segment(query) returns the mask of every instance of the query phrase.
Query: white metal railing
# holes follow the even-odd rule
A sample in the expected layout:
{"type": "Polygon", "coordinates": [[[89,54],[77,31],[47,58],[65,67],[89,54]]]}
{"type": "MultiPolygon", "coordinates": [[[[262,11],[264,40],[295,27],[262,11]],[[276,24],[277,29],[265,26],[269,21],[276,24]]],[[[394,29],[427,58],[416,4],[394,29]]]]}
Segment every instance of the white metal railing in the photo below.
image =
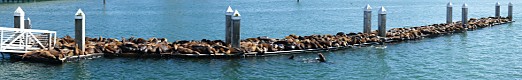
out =
{"type": "Polygon", "coordinates": [[[47,49],[55,45],[56,43],[56,31],[41,30],[31,29],[8,28],[4,27],[0,27],[0,52],[20,53],[24,53],[35,50],[40,49],[47,49]]]}

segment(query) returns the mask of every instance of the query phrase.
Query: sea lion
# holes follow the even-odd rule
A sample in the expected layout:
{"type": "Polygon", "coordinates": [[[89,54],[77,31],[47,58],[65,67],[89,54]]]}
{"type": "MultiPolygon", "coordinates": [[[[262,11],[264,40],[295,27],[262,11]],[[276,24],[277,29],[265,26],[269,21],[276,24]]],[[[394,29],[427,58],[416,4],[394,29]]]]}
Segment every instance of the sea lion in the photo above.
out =
{"type": "Polygon", "coordinates": [[[164,43],[159,44],[155,45],[158,46],[159,50],[159,52],[163,53],[170,52],[171,52],[171,46],[169,46],[166,42],[164,43]]]}
{"type": "Polygon", "coordinates": [[[287,59],[294,59],[294,55],[292,55],[287,59]]]}
{"type": "Polygon", "coordinates": [[[85,54],[91,54],[95,53],[95,47],[93,46],[88,46],[85,50],[85,54]]]}
{"type": "Polygon", "coordinates": [[[139,38],[133,41],[133,42],[137,44],[142,44],[146,43],[146,40],[142,38],[139,38]]]}
{"type": "Polygon", "coordinates": [[[318,53],[318,57],[320,58],[316,59],[321,62],[326,62],[326,59],[322,53],[318,53]]]}
{"type": "Polygon", "coordinates": [[[39,55],[40,56],[46,58],[53,59],[57,59],[55,56],[48,51],[41,51],[39,55]]]}
{"type": "Polygon", "coordinates": [[[215,53],[212,51],[210,46],[200,45],[194,45],[196,46],[192,46],[192,50],[200,53],[201,54],[211,54],[215,53]]]}
{"type": "MultiPolygon", "coordinates": [[[[195,52],[192,50],[187,48],[181,47],[180,46],[177,50],[179,53],[184,54],[194,54],[195,52]]],[[[195,53],[197,54],[199,54],[199,53],[195,53]]]]}
{"type": "Polygon", "coordinates": [[[74,43],[74,39],[68,35],[67,35],[61,40],[63,40],[68,43],[74,43]]]}
{"type": "Polygon", "coordinates": [[[75,46],[74,49],[74,55],[81,55],[83,54],[80,54],[80,50],[79,50],[78,46],[75,46]]]}
{"type": "Polygon", "coordinates": [[[34,50],[36,51],[33,51],[25,53],[22,55],[22,59],[31,57],[32,55],[40,53],[39,52],[39,50],[34,50]]]}

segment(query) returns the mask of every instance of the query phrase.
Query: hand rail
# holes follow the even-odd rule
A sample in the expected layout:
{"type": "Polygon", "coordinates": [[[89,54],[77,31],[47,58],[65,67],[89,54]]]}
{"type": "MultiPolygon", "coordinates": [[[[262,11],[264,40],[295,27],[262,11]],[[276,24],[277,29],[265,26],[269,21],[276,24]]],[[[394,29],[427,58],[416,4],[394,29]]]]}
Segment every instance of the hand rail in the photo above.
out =
{"type": "Polygon", "coordinates": [[[14,28],[0,27],[0,52],[16,52],[23,53],[28,52],[34,49],[49,49],[54,46],[56,45],[56,31],[43,30],[33,29],[24,29],[14,28]],[[46,44],[45,44],[41,42],[46,42],[46,44]]]}

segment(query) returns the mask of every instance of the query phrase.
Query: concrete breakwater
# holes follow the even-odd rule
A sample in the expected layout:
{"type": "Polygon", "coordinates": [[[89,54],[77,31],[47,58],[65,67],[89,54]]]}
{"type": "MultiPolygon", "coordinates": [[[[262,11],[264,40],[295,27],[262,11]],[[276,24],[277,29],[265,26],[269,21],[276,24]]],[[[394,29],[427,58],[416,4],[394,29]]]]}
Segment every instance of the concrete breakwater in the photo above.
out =
{"type": "Polygon", "coordinates": [[[46,61],[63,62],[70,58],[86,55],[101,54],[110,57],[194,57],[231,57],[254,56],[262,56],[270,54],[279,54],[296,52],[297,53],[302,53],[306,51],[316,51],[338,49],[374,45],[382,45],[386,43],[394,43],[411,40],[418,40],[427,37],[434,37],[447,34],[464,32],[506,23],[513,22],[508,17],[487,17],[485,18],[472,18],[468,20],[468,26],[463,26],[461,21],[457,22],[437,24],[422,26],[403,28],[392,28],[386,32],[386,37],[377,36],[378,31],[372,31],[369,33],[355,33],[351,32],[349,33],[339,32],[334,35],[327,34],[325,35],[315,35],[303,36],[293,35],[293,34],[281,39],[277,39],[265,37],[250,38],[244,39],[240,41],[240,48],[235,48],[221,40],[209,40],[205,39],[201,40],[181,40],[170,42],[165,38],[150,38],[146,39],[142,38],[106,38],[101,37],[95,38],[86,38],[86,49],[82,53],[75,44],[75,39],[69,36],[66,36],[58,39],[57,45],[52,48],[33,51],[18,56],[21,60],[36,61],[46,61]]]}

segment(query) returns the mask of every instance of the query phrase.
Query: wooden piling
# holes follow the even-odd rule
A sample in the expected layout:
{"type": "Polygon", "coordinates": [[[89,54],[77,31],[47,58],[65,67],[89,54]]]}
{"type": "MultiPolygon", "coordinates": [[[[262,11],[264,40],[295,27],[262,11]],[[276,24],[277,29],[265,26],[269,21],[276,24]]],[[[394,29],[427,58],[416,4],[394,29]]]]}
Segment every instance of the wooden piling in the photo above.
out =
{"type": "Polygon", "coordinates": [[[462,7],[462,26],[465,28],[467,28],[468,22],[468,8],[466,3],[464,3],[462,7]]]}
{"type": "Polygon", "coordinates": [[[31,29],[32,27],[31,21],[29,17],[25,20],[24,21],[24,29],[31,29]]]}
{"type": "Polygon", "coordinates": [[[452,23],[452,4],[450,1],[447,5],[447,13],[446,13],[447,15],[446,18],[447,16],[446,21],[447,25],[448,24],[452,23]]]}
{"type": "Polygon", "coordinates": [[[80,54],[83,54],[85,50],[85,22],[85,15],[81,9],[79,9],[75,15],[75,40],[76,44],[78,47],[80,51],[77,52],[80,52],[80,54]]]}
{"type": "Polygon", "coordinates": [[[496,18],[500,18],[500,3],[498,1],[495,6],[495,16],[496,18]]]}
{"type": "Polygon", "coordinates": [[[228,6],[228,7],[225,14],[226,20],[226,27],[225,32],[226,30],[225,36],[225,40],[226,44],[230,44],[231,42],[232,33],[231,35],[232,30],[231,19],[231,18],[234,12],[230,6],[228,6]]]}
{"type": "Polygon", "coordinates": [[[387,15],[386,9],[382,6],[379,11],[378,22],[378,36],[382,37],[386,37],[386,13],[387,15]]]}
{"type": "Polygon", "coordinates": [[[513,16],[512,13],[513,15],[513,4],[510,2],[508,5],[508,16],[509,20],[512,20],[513,16]]]}
{"type": "Polygon", "coordinates": [[[14,15],[14,28],[18,28],[22,29],[26,28],[24,26],[24,20],[25,12],[21,9],[23,8],[19,7],[15,10],[14,15]]]}
{"type": "Polygon", "coordinates": [[[368,3],[364,9],[364,27],[363,32],[366,33],[371,33],[371,8],[369,4],[368,3]]]}
{"type": "Polygon", "coordinates": [[[232,35],[233,35],[232,37],[231,44],[233,48],[238,48],[242,47],[240,45],[240,20],[241,20],[239,12],[236,10],[235,10],[233,15],[231,19],[232,21],[232,35]]]}

